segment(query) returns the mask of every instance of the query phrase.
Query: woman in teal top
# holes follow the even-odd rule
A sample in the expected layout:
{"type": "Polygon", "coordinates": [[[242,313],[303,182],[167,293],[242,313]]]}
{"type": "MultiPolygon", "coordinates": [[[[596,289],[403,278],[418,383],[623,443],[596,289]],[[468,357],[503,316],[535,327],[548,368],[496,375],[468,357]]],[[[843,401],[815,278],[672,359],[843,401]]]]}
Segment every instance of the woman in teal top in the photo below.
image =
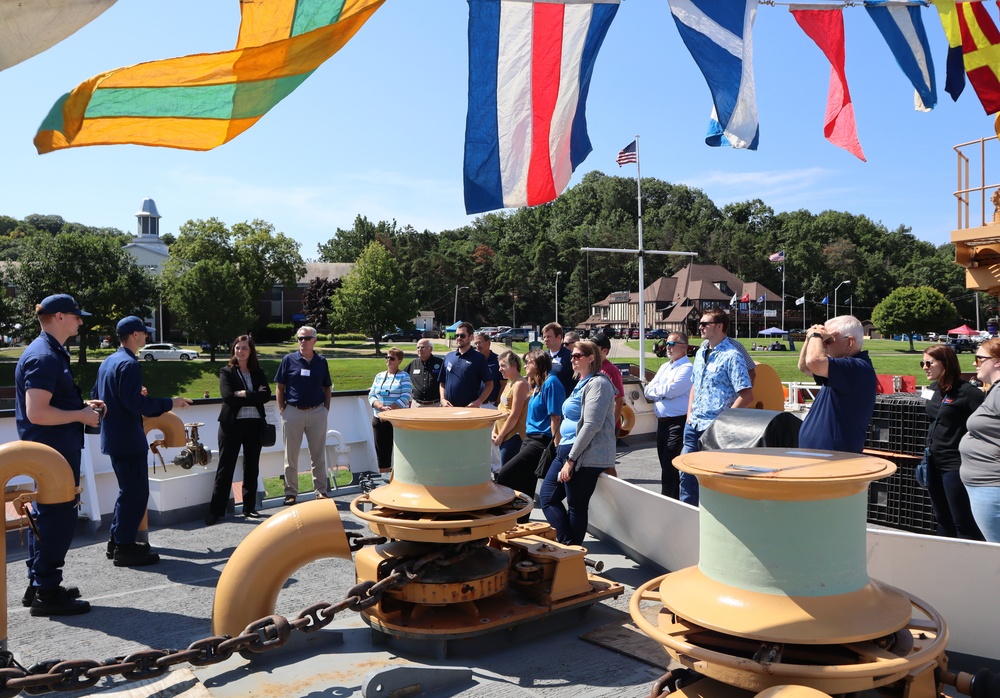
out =
{"type": "Polygon", "coordinates": [[[574,346],[571,356],[574,371],[580,380],[563,405],[563,417],[556,456],[544,478],[539,494],[540,502],[547,520],[556,530],[557,541],[571,545],[581,545],[587,529],[589,501],[596,487],[598,477],[606,469],[614,465],[615,453],[614,386],[601,371],[602,355],[596,344],[589,341],[580,341],[574,346]]]}
{"type": "Polygon", "coordinates": [[[534,495],[537,483],[536,468],[543,453],[555,435],[557,444],[562,416],[562,406],[565,399],[565,391],[560,381],[551,372],[551,359],[546,351],[534,350],[525,355],[525,369],[530,391],[528,400],[525,432],[526,436],[519,451],[502,466],[497,476],[498,483],[530,496],[534,495]]]}
{"type": "Polygon", "coordinates": [[[373,410],[372,425],[379,472],[388,472],[391,468],[391,460],[393,441],[393,428],[390,422],[381,420],[378,415],[385,411],[409,407],[412,393],[412,385],[409,375],[400,369],[404,354],[400,349],[393,347],[388,350],[386,356],[387,370],[376,375],[368,396],[369,402],[373,410]]]}

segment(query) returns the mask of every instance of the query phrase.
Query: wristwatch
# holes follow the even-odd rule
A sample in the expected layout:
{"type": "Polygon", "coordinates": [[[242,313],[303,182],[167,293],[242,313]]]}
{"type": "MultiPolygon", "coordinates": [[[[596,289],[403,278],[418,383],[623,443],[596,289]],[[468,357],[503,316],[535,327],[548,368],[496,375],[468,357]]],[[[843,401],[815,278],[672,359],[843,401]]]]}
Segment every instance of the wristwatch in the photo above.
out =
{"type": "Polygon", "coordinates": [[[822,334],[818,332],[813,332],[809,334],[810,339],[811,338],[823,338],[822,334]]]}

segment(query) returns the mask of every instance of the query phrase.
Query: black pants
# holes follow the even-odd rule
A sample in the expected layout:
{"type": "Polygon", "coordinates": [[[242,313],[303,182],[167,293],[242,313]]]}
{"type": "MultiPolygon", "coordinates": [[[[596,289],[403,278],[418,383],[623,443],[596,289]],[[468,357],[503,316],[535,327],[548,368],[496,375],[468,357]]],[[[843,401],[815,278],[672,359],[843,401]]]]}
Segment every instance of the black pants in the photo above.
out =
{"type": "Polygon", "coordinates": [[[373,417],[372,424],[377,461],[378,467],[380,472],[387,472],[391,469],[392,463],[393,437],[393,426],[391,422],[385,421],[377,417],[373,417]]]}
{"type": "Polygon", "coordinates": [[[242,483],[243,513],[256,510],[257,486],[261,448],[260,435],[261,421],[258,417],[250,419],[238,419],[231,423],[219,422],[219,445],[220,453],[213,493],[210,506],[210,514],[221,517],[225,515],[232,486],[236,463],[241,447],[243,451],[243,478],[242,483]]]}
{"type": "Polygon", "coordinates": [[[677,470],[672,464],[673,459],[680,454],[683,444],[683,436],[686,414],[681,416],[662,419],[658,418],[656,440],[657,454],[661,469],[661,494],[675,499],[679,498],[679,474],[677,470]]]}
{"type": "MultiPolygon", "coordinates": [[[[537,484],[537,479],[535,472],[542,454],[552,439],[549,435],[539,434],[528,434],[522,444],[520,451],[503,465],[497,475],[497,483],[523,493],[530,498],[534,497],[537,484]]],[[[518,519],[518,523],[525,523],[528,519],[527,515],[518,519]]]]}

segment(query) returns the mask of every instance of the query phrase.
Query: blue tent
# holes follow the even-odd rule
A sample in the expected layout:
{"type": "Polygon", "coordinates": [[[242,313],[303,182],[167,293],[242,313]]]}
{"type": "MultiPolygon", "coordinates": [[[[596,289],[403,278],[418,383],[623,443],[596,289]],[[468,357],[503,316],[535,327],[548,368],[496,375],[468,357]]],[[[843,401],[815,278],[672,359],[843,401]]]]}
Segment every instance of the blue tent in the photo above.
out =
{"type": "Polygon", "coordinates": [[[446,331],[452,332],[456,331],[458,327],[463,321],[459,320],[460,321],[457,321],[452,325],[445,328],[446,331]]]}

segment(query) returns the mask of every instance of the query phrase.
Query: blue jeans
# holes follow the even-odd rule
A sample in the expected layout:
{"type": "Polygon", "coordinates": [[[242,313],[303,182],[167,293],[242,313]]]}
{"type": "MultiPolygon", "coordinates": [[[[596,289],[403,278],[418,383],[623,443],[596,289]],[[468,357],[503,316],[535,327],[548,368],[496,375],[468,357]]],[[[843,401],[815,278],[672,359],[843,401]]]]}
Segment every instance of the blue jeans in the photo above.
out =
{"type": "Polygon", "coordinates": [[[550,466],[542,483],[539,495],[541,505],[547,521],[555,528],[558,542],[570,545],[581,545],[587,532],[589,502],[596,487],[596,483],[604,468],[596,467],[582,467],[574,471],[570,480],[564,483],[558,481],[558,475],[572,447],[572,445],[558,446],[555,458],[550,466]],[[562,504],[565,499],[566,507],[562,504]]]}
{"type": "Polygon", "coordinates": [[[979,487],[967,487],[972,511],[974,518],[985,538],[989,542],[1000,543],[1000,487],[992,486],[981,486],[979,487]]]}
{"type": "MultiPolygon", "coordinates": [[[[696,476],[685,472],[679,472],[679,500],[697,507],[699,503],[699,485],[696,476]]],[[[699,440],[704,431],[696,429],[689,423],[684,426],[682,454],[700,451],[699,440]]]]}
{"type": "Polygon", "coordinates": [[[961,480],[959,470],[940,471],[931,462],[928,471],[928,491],[937,524],[937,532],[938,536],[982,541],[984,538],[973,516],[968,492],[961,480]]]}

